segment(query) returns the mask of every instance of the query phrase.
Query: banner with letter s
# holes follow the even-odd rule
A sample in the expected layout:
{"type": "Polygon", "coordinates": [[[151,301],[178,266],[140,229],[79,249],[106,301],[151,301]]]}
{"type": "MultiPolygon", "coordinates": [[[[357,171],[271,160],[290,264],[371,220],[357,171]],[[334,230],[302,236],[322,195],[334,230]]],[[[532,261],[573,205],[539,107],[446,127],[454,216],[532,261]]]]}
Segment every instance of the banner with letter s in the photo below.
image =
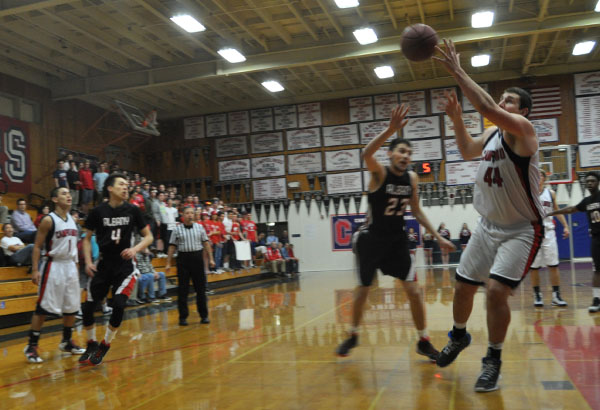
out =
{"type": "Polygon", "coordinates": [[[31,173],[30,164],[29,129],[27,123],[11,118],[0,116],[0,178],[8,183],[8,192],[14,192],[26,194],[31,193],[31,173]]]}

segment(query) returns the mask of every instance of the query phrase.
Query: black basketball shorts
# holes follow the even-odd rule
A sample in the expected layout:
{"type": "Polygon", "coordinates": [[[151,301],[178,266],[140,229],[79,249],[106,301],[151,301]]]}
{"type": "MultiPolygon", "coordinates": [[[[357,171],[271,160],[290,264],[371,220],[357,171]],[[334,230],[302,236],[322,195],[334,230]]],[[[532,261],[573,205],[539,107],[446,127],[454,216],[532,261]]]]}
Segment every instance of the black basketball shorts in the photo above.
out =
{"type": "Polygon", "coordinates": [[[137,279],[136,270],[132,261],[120,259],[113,260],[101,259],[97,266],[97,271],[92,279],[88,281],[87,294],[87,301],[95,302],[99,302],[107,296],[110,289],[112,286],[112,295],[113,297],[119,294],[123,294],[129,298],[134,288],[137,279]]]}
{"type": "Polygon", "coordinates": [[[593,261],[594,272],[600,272],[600,236],[596,236],[592,235],[591,238],[591,254],[593,261]]]}
{"type": "Polygon", "coordinates": [[[359,232],[356,242],[356,254],[359,279],[362,286],[370,286],[375,276],[377,268],[381,270],[383,274],[407,281],[412,281],[416,280],[416,274],[410,253],[407,239],[405,234],[392,236],[387,236],[377,235],[366,229],[359,232]]]}

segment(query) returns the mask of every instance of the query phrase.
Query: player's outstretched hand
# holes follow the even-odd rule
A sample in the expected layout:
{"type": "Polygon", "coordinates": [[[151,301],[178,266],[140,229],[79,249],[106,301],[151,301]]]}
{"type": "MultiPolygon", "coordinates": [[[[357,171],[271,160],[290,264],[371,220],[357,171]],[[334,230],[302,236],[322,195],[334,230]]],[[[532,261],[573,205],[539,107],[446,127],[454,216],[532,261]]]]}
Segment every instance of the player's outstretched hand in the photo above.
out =
{"type": "Polygon", "coordinates": [[[455,91],[450,92],[444,91],[445,97],[446,97],[446,101],[444,109],[447,115],[453,120],[458,119],[462,117],[462,109],[460,104],[458,101],[455,91]]]}
{"type": "Polygon", "coordinates": [[[568,228],[564,228],[563,231],[562,237],[563,239],[567,239],[569,237],[570,233],[569,229],[568,228]]]}
{"type": "Polygon", "coordinates": [[[451,252],[451,251],[455,251],[456,249],[455,245],[450,241],[446,239],[442,238],[442,241],[439,241],[439,246],[451,252]]]}
{"type": "Polygon", "coordinates": [[[136,254],[135,250],[132,248],[127,248],[122,251],[120,255],[123,259],[130,260],[134,258],[136,254]]]}
{"type": "Polygon", "coordinates": [[[40,273],[38,269],[34,269],[36,270],[32,270],[32,275],[31,279],[33,284],[38,285],[41,277],[40,273]]]}
{"type": "Polygon", "coordinates": [[[460,61],[460,54],[456,52],[456,49],[452,40],[447,39],[443,39],[444,43],[444,50],[440,46],[436,46],[436,49],[441,56],[433,56],[432,59],[439,61],[445,68],[449,73],[453,75],[461,70],[460,61]]]}
{"type": "Polygon", "coordinates": [[[86,265],[85,270],[86,274],[90,277],[94,277],[95,273],[97,272],[97,268],[95,264],[89,264],[91,265],[86,265]]]}
{"type": "Polygon", "coordinates": [[[389,129],[395,132],[403,128],[407,124],[408,120],[405,119],[409,111],[409,107],[404,104],[399,105],[401,106],[396,106],[393,110],[391,114],[389,125],[389,129]]]}

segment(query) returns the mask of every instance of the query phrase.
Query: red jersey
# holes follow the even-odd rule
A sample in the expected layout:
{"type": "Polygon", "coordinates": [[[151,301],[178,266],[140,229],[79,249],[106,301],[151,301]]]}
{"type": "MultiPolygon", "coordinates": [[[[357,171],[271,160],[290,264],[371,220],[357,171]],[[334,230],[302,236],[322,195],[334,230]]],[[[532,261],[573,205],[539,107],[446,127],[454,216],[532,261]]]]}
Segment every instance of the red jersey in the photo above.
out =
{"type": "Polygon", "coordinates": [[[239,222],[238,222],[233,222],[232,225],[231,232],[231,236],[234,241],[238,241],[242,238],[240,237],[241,227],[239,222]]]}
{"type": "Polygon", "coordinates": [[[211,243],[216,244],[220,243],[222,241],[220,229],[219,225],[219,222],[212,221],[208,220],[210,221],[205,221],[205,229],[211,243]]]}
{"type": "Polygon", "coordinates": [[[242,225],[244,233],[247,239],[251,241],[252,242],[257,242],[257,226],[255,222],[250,220],[245,220],[240,222],[242,225]]]}
{"type": "Polygon", "coordinates": [[[81,183],[81,189],[93,190],[94,189],[94,185],[93,180],[91,169],[89,169],[83,168],[79,170],[79,179],[81,183]]]}
{"type": "Polygon", "coordinates": [[[131,195],[130,203],[138,207],[143,211],[145,211],[145,202],[144,198],[141,194],[137,194],[135,193],[131,195]]]}
{"type": "Polygon", "coordinates": [[[279,249],[270,247],[267,249],[266,259],[269,261],[277,260],[278,259],[282,259],[281,253],[280,253],[279,249]]]}

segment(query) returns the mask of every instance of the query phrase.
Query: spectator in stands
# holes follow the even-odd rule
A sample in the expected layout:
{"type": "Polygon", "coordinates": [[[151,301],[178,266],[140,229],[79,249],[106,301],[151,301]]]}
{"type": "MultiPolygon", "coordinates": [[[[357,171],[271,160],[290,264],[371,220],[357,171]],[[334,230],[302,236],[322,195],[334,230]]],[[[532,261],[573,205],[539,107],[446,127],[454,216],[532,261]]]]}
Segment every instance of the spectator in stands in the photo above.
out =
{"type": "Polygon", "coordinates": [[[151,185],[150,182],[145,182],[140,186],[142,186],[141,193],[146,200],[150,198],[151,185]]]}
{"type": "Polygon", "coordinates": [[[79,174],[77,166],[75,161],[71,160],[69,163],[69,169],[67,172],[67,180],[70,192],[72,199],[72,208],[77,208],[79,205],[79,195],[81,187],[81,183],[79,179],[79,174]]]}
{"type": "Polygon", "coordinates": [[[165,245],[165,250],[167,250],[171,235],[176,225],[178,214],[177,209],[173,205],[173,201],[170,197],[167,201],[167,204],[165,208],[165,214],[160,216],[163,216],[162,221],[164,227],[165,233],[164,239],[165,245]]]}
{"type": "Polygon", "coordinates": [[[71,165],[70,164],[71,161],[74,161],[73,154],[67,154],[63,159],[63,170],[65,171],[69,171],[71,165]]]}
{"type": "Polygon", "coordinates": [[[166,281],[166,277],[164,272],[156,272],[151,262],[151,253],[147,248],[143,252],[136,253],[136,263],[141,275],[139,280],[138,295],[138,299],[148,303],[170,302],[172,299],[167,296],[166,281]],[[155,292],[154,281],[158,281],[159,286],[158,297],[159,298],[155,299],[155,292]],[[146,299],[145,295],[146,289],[148,292],[148,296],[146,299]]]}
{"type": "Polygon", "coordinates": [[[212,212],[210,222],[205,229],[213,247],[214,256],[215,262],[215,267],[216,273],[222,273],[222,260],[223,242],[222,244],[224,228],[223,224],[219,220],[219,214],[216,212],[212,212]]]}
{"type": "Polygon", "coordinates": [[[286,230],[284,230],[280,239],[279,238],[279,242],[285,245],[289,243],[288,231],[286,230]]]}
{"type": "Polygon", "coordinates": [[[4,236],[0,241],[0,246],[5,254],[8,258],[11,264],[19,266],[26,265],[31,265],[32,252],[34,246],[32,243],[25,245],[22,240],[14,235],[14,226],[10,223],[6,223],[3,227],[4,236]]]}
{"type": "Polygon", "coordinates": [[[62,159],[58,159],[60,160],[57,160],[57,169],[54,171],[53,175],[55,186],[56,187],[64,187],[69,188],[67,176],[67,172],[64,168],[65,163],[62,159]]]}
{"type": "Polygon", "coordinates": [[[467,246],[469,240],[471,236],[471,232],[468,227],[467,223],[465,223],[464,222],[459,235],[461,244],[461,249],[464,251],[467,246]]]}
{"type": "Polygon", "coordinates": [[[90,167],[90,160],[85,160],[83,169],[79,168],[79,178],[81,185],[82,190],[80,199],[82,212],[87,215],[89,208],[90,204],[93,200],[94,186],[92,174],[90,167]]]}
{"type": "Polygon", "coordinates": [[[34,242],[37,230],[32,220],[30,215],[26,212],[27,206],[26,200],[20,197],[17,201],[17,210],[12,213],[12,223],[15,233],[14,235],[26,244],[30,244],[34,242]]]}
{"type": "Polygon", "coordinates": [[[97,198],[102,198],[102,192],[105,182],[109,175],[107,171],[107,163],[103,161],[100,164],[100,169],[93,176],[94,187],[96,191],[97,198]]]}
{"type": "Polygon", "coordinates": [[[234,270],[240,269],[241,265],[240,260],[237,259],[237,254],[235,246],[235,241],[247,240],[242,232],[240,223],[238,221],[238,217],[237,213],[231,213],[231,228],[228,232],[230,235],[230,239],[228,242],[228,254],[230,257],[230,268],[234,270]]]}
{"type": "Polygon", "coordinates": [[[286,248],[288,256],[292,261],[292,273],[296,273],[297,275],[299,272],[299,259],[295,256],[294,249],[294,245],[290,243],[286,244],[286,248]]]}
{"type": "Polygon", "coordinates": [[[267,244],[278,243],[280,242],[278,237],[274,235],[276,234],[275,233],[273,229],[269,229],[268,231],[268,235],[266,239],[267,244]]]}
{"type": "Polygon", "coordinates": [[[265,258],[267,265],[271,270],[274,273],[283,275],[284,264],[285,262],[277,246],[277,242],[272,242],[270,247],[268,248],[266,253],[265,258]]]}
{"type": "MultiPolygon", "coordinates": [[[[443,238],[448,240],[449,242],[451,238],[450,231],[446,228],[444,223],[441,223],[438,228],[438,232],[443,238]]],[[[445,248],[440,247],[441,251],[441,254],[442,264],[447,265],[449,262],[449,253],[447,249],[445,248]]]]}
{"type": "Polygon", "coordinates": [[[38,228],[42,218],[50,213],[50,207],[48,204],[44,204],[40,212],[38,214],[35,221],[34,222],[36,229],[38,228]]]}
{"type": "Polygon", "coordinates": [[[279,244],[279,248],[282,256],[285,260],[286,264],[286,273],[290,278],[293,273],[298,273],[298,261],[295,257],[289,241],[285,246],[281,243],[279,244]]]}
{"type": "Polygon", "coordinates": [[[0,224],[4,224],[8,222],[8,207],[3,205],[2,202],[2,194],[0,194],[0,224]]]}
{"type": "MultiPolygon", "coordinates": [[[[256,255],[257,235],[257,226],[255,222],[251,218],[251,213],[245,211],[243,214],[242,220],[240,221],[244,234],[248,241],[250,241],[252,260],[252,266],[255,266],[254,260],[256,255]]],[[[245,264],[247,268],[251,261],[248,261],[245,264]]]]}

